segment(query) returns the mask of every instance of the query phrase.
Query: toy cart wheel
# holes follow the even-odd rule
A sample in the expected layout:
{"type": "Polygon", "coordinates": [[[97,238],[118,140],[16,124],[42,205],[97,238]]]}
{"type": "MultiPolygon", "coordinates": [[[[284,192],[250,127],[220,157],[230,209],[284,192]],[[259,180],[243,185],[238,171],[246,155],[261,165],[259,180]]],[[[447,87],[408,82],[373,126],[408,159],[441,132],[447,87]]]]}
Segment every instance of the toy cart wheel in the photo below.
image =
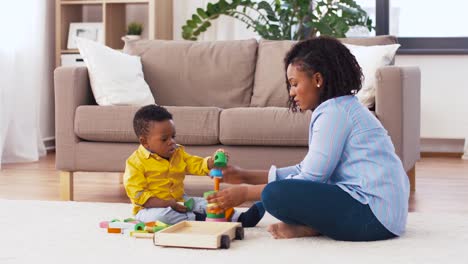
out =
{"type": "Polygon", "coordinates": [[[235,231],[235,239],[238,240],[243,240],[244,238],[244,231],[243,227],[237,227],[235,231]]]}
{"type": "Polygon", "coordinates": [[[227,235],[222,235],[221,238],[221,248],[224,249],[229,249],[230,247],[230,243],[231,241],[229,236],[227,235]]]}

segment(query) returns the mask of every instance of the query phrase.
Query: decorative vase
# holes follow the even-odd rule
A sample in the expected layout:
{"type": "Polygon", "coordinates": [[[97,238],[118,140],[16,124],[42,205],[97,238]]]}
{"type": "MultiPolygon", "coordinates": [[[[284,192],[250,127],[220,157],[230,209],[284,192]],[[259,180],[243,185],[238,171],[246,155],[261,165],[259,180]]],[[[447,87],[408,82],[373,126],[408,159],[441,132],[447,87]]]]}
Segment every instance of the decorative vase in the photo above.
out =
{"type": "Polygon", "coordinates": [[[127,35],[123,37],[122,36],[122,40],[125,42],[136,41],[141,39],[141,36],[139,35],[127,35]]]}

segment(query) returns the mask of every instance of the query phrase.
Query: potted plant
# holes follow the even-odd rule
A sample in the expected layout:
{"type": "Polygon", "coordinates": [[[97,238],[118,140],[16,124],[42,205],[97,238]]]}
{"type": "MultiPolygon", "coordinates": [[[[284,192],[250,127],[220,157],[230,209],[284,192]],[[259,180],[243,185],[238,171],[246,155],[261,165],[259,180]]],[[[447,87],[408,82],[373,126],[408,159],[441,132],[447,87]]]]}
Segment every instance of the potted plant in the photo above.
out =
{"type": "Polygon", "coordinates": [[[366,27],[369,31],[372,30],[372,21],[367,15],[365,11],[353,0],[279,0],[263,1],[241,0],[233,0],[228,3],[226,0],[220,0],[215,3],[208,3],[206,9],[198,8],[195,12],[182,28],[182,38],[189,40],[196,40],[199,35],[207,30],[211,25],[211,21],[216,19],[222,15],[232,16],[246,24],[247,28],[251,28],[263,38],[273,40],[299,40],[322,35],[337,37],[345,37],[345,33],[353,26],[361,26],[366,27]]]}
{"type": "Polygon", "coordinates": [[[126,41],[130,41],[137,40],[141,39],[141,34],[143,30],[143,26],[141,23],[133,22],[129,24],[127,28],[127,35],[122,38],[122,40],[126,41]]]}

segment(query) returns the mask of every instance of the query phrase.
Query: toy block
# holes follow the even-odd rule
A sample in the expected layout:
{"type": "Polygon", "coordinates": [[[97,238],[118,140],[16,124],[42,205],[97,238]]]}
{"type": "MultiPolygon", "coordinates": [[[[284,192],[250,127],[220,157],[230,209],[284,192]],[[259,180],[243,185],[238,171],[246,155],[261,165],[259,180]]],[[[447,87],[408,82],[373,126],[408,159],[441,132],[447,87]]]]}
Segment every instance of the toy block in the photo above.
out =
{"type": "Polygon", "coordinates": [[[217,167],[226,167],[227,165],[227,158],[224,152],[220,151],[217,151],[214,158],[214,166],[217,167]]]}
{"type": "Polygon", "coordinates": [[[153,239],[154,235],[154,233],[135,233],[134,232],[133,237],[138,238],[144,238],[153,239]]]}
{"type": "Polygon", "coordinates": [[[141,222],[139,223],[134,226],[134,230],[136,231],[140,231],[145,230],[145,226],[146,227],[144,223],[141,222]]]}
{"type": "Polygon", "coordinates": [[[164,227],[168,227],[172,225],[170,225],[160,221],[156,221],[156,226],[164,227]]]}
{"type": "Polygon", "coordinates": [[[160,231],[168,227],[160,226],[154,226],[153,229],[153,233],[159,232],[160,231]]]}
{"type": "Polygon", "coordinates": [[[107,228],[107,232],[110,233],[116,233],[120,234],[122,233],[122,229],[118,228],[107,228]]]}
{"type": "Polygon", "coordinates": [[[111,228],[129,229],[134,229],[136,224],[123,222],[113,222],[109,223],[108,227],[111,228]]]}
{"type": "Polygon", "coordinates": [[[147,227],[152,227],[156,225],[156,222],[152,221],[153,222],[146,222],[145,225],[147,227]]]}
{"type": "Polygon", "coordinates": [[[102,228],[108,228],[109,227],[108,224],[109,226],[109,221],[103,221],[99,223],[99,227],[102,228]]]}
{"type": "Polygon", "coordinates": [[[148,231],[138,230],[140,231],[132,231],[130,232],[130,236],[134,237],[136,234],[143,233],[148,233],[148,231]]]}
{"type": "Polygon", "coordinates": [[[210,176],[217,178],[222,178],[223,175],[221,170],[219,169],[211,169],[210,172],[210,176]]]}
{"type": "Polygon", "coordinates": [[[187,207],[188,211],[193,211],[194,201],[194,199],[192,198],[188,199],[190,200],[185,201],[183,205],[186,207],[187,207]]]}
{"type": "Polygon", "coordinates": [[[210,218],[225,218],[225,213],[218,213],[220,214],[212,213],[207,213],[206,217],[207,219],[210,218]]]}
{"type": "Polygon", "coordinates": [[[217,192],[215,191],[208,191],[203,193],[205,194],[203,196],[205,199],[209,196],[217,192]]]}
{"type": "Polygon", "coordinates": [[[226,219],[227,218],[222,217],[224,218],[208,218],[208,217],[204,220],[207,222],[227,222],[226,219]]]}

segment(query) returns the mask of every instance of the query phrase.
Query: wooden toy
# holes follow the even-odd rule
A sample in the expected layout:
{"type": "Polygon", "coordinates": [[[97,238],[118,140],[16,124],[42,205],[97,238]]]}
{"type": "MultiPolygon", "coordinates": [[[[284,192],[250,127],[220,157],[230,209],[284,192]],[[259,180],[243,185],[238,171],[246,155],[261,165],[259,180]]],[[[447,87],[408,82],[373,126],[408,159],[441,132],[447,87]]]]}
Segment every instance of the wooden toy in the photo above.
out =
{"type": "Polygon", "coordinates": [[[108,227],[111,228],[130,229],[134,230],[135,224],[130,222],[112,222],[108,224],[108,227]]]}
{"type": "Polygon", "coordinates": [[[154,236],[154,244],[160,246],[197,248],[216,249],[221,248],[226,249],[230,248],[231,240],[240,240],[244,239],[244,231],[240,223],[226,222],[213,222],[191,221],[184,221],[179,223],[158,232],[154,236]]]}
{"type": "Polygon", "coordinates": [[[120,234],[122,233],[122,229],[120,228],[107,228],[107,232],[110,233],[120,234]]]}
{"type": "Polygon", "coordinates": [[[194,203],[195,203],[193,198],[188,199],[190,200],[185,201],[183,205],[186,207],[187,207],[188,211],[193,211],[193,209],[194,203]]]}
{"type": "Polygon", "coordinates": [[[108,228],[109,221],[103,221],[99,223],[99,227],[102,228],[108,228]]]}

